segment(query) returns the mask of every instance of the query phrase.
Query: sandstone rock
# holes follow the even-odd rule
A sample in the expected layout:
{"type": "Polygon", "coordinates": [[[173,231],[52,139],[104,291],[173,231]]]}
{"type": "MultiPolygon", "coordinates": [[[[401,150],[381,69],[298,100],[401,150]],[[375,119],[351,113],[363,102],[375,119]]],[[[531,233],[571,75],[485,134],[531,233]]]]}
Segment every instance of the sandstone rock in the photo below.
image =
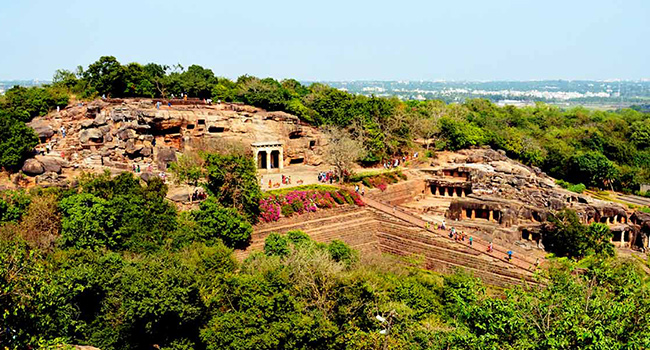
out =
{"type": "Polygon", "coordinates": [[[39,138],[44,139],[50,138],[54,135],[54,131],[53,128],[49,125],[43,122],[36,122],[38,123],[28,124],[28,125],[32,127],[39,138]]]}
{"type": "Polygon", "coordinates": [[[33,158],[32,158],[25,161],[21,170],[26,174],[32,176],[38,175],[42,174],[45,170],[42,163],[37,160],[33,158]]]}
{"type": "Polygon", "coordinates": [[[170,189],[167,194],[166,198],[167,198],[175,202],[188,202],[189,200],[189,196],[193,193],[193,189],[191,187],[187,186],[181,186],[183,187],[178,187],[170,189]]]}
{"type": "Polygon", "coordinates": [[[85,144],[92,140],[92,141],[97,142],[102,142],[103,140],[103,135],[100,129],[92,128],[90,129],[86,129],[82,131],[79,135],[79,139],[82,144],[85,144]]]}
{"type": "Polygon", "coordinates": [[[135,138],[136,134],[136,133],[134,130],[130,129],[125,129],[118,131],[117,136],[117,137],[124,141],[135,138]]]}
{"type": "Polygon", "coordinates": [[[153,151],[151,147],[144,147],[138,152],[144,157],[148,157],[152,155],[153,151]]]}
{"type": "Polygon", "coordinates": [[[86,128],[90,128],[93,124],[93,120],[85,120],[80,123],[80,126],[85,129],[86,128]]]}
{"type": "Polygon", "coordinates": [[[49,172],[59,174],[61,173],[61,163],[58,158],[52,157],[38,157],[38,160],[42,165],[45,172],[49,172]]]}
{"type": "Polygon", "coordinates": [[[47,172],[43,174],[36,176],[36,184],[43,187],[67,187],[69,184],[68,180],[65,177],[61,176],[54,172],[47,172]]]}
{"type": "Polygon", "coordinates": [[[157,160],[166,164],[168,164],[177,160],[176,154],[174,149],[170,148],[159,148],[157,152],[157,160]]]}
{"type": "Polygon", "coordinates": [[[92,123],[95,126],[101,126],[105,125],[107,121],[105,116],[103,113],[99,113],[95,118],[92,123]]]}
{"type": "Polygon", "coordinates": [[[151,172],[143,172],[140,176],[141,179],[147,183],[152,179],[159,176],[151,172]]]}

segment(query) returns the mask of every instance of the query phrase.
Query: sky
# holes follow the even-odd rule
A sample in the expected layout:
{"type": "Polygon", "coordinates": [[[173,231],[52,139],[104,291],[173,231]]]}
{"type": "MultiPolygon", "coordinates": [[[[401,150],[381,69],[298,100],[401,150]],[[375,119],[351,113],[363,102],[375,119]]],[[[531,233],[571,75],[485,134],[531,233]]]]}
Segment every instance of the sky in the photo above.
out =
{"type": "Polygon", "coordinates": [[[245,74],[279,79],[292,78],[304,81],[379,80],[456,80],[625,79],[634,80],[650,77],[650,0],[525,0],[367,1],[363,0],[287,1],[150,0],[110,1],[80,0],[0,0],[0,80],[21,79],[51,80],[55,69],[73,69],[79,65],[86,67],[103,55],[115,56],[123,65],[130,62],[192,65],[196,64],[212,69],[216,75],[232,78],[245,74]]]}

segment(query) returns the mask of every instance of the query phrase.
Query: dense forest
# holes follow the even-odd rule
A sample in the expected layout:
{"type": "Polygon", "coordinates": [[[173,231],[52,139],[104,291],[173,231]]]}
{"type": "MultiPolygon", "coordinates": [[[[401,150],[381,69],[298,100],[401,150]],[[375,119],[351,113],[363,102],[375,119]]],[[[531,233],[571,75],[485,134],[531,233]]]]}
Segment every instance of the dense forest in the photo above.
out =
{"type": "Polygon", "coordinates": [[[246,180],[254,170],[251,159],[235,155],[212,154],[205,173],[217,173],[214,167],[226,166],[238,170],[234,177],[208,176],[210,195],[196,211],[180,212],[164,199],[167,187],[157,178],[144,185],[129,172],[112,178],[108,175],[83,175],[77,188],[65,190],[53,188],[1,193],[0,208],[0,345],[4,349],[61,349],[60,344],[88,344],[105,350],[154,349],[493,349],[641,349],[650,347],[650,284],[642,262],[612,258],[613,249],[607,236],[596,242],[574,239],[577,234],[599,228],[599,223],[585,229],[574,216],[565,221],[569,227],[555,226],[557,242],[573,241],[577,246],[538,271],[539,284],[504,290],[490,288],[462,270],[450,275],[440,275],[421,269],[418,257],[402,260],[388,256],[361,256],[340,240],[325,244],[314,242],[302,231],[268,235],[262,252],[252,254],[240,264],[233,256],[233,247],[245,246],[250,238],[256,210],[245,200],[262,198],[256,183],[246,180]],[[232,188],[250,188],[251,198],[246,194],[232,188]]]}
{"type": "Polygon", "coordinates": [[[576,108],[565,110],[540,103],[533,107],[518,108],[510,106],[499,107],[484,99],[469,100],[461,104],[447,104],[441,101],[400,101],[395,98],[383,98],[355,95],[320,84],[305,86],[292,79],[277,81],[271,78],[260,79],[252,76],[241,76],[235,81],[216,76],[211,70],[195,65],[189,67],[131,63],[123,65],[112,56],[104,56],[86,68],[78,67],[76,71],[58,70],[51,86],[30,88],[16,87],[7,91],[0,99],[0,167],[16,169],[38,141],[23,123],[58,106],[66,106],[71,95],[83,100],[99,97],[178,97],[182,94],[197,98],[228,102],[240,102],[271,110],[285,111],[297,115],[304,121],[318,126],[329,125],[343,128],[365,145],[361,161],[369,165],[418,147],[423,147],[430,151],[485,146],[504,150],[509,156],[529,165],[538,167],[552,176],[575,184],[582,183],[589,187],[636,191],[639,185],[650,181],[650,114],[628,109],[617,111],[598,111],[576,108]]]}

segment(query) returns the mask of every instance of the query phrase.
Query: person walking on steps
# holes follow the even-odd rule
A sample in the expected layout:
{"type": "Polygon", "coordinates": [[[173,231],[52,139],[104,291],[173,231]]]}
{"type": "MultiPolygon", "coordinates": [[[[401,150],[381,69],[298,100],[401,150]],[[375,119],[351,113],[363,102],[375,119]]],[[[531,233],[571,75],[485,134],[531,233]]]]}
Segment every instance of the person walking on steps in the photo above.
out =
{"type": "Polygon", "coordinates": [[[507,252],[508,256],[508,261],[511,262],[512,260],[512,256],[513,252],[510,250],[507,252]]]}

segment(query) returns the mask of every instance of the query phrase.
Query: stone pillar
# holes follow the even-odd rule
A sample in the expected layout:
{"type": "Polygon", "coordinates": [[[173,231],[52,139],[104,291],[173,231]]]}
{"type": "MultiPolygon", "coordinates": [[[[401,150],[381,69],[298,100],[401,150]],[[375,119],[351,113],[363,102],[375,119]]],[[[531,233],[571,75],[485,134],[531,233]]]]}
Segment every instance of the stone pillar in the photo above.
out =
{"type": "Polygon", "coordinates": [[[437,196],[440,195],[439,188],[438,186],[435,186],[435,190],[434,194],[437,196]]]}
{"type": "Polygon", "coordinates": [[[461,188],[461,197],[465,197],[466,196],[465,189],[463,188],[461,188]]]}
{"type": "Polygon", "coordinates": [[[624,244],[625,240],[624,242],[625,235],[625,231],[623,231],[621,232],[620,247],[624,247],[625,243],[624,244]]]}
{"type": "Polygon", "coordinates": [[[456,197],[456,189],[454,187],[450,187],[451,195],[452,197],[456,197]]]}
{"type": "Polygon", "coordinates": [[[618,215],[615,215],[613,219],[613,222],[611,223],[615,224],[618,223],[618,215]]]}
{"type": "Polygon", "coordinates": [[[266,156],[266,169],[269,170],[271,169],[271,152],[268,150],[267,149],[266,156]]]}
{"type": "Polygon", "coordinates": [[[489,212],[489,217],[488,221],[491,222],[495,221],[494,220],[493,216],[493,212],[491,209],[489,212]]]}
{"type": "Polygon", "coordinates": [[[472,209],[471,214],[471,219],[475,219],[476,218],[476,214],[474,209],[472,209]]]}
{"type": "Polygon", "coordinates": [[[260,166],[258,158],[259,156],[259,150],[256,149],[254,153],[254,160],[256,168],[257,169],[259,169],[259,164],[260,166]]]}
{"type": "Polygon", "coordinates": [[[606,223],[605,221],[606,225],[610,225],[610,221],[609,217],[606,217],[606,223]]]}
{"type": "Polygon", "coordinates": [[[461,209],[461,220],[463,220],[467,218],[466,214],[466,210],[465,209],[461,209]]]}
{"type": "Polygon", "coordinates": [[[278,158],[279,163],[278,166],[281,171],[283,168],[283,150],[281,147],[279,150],[279,160],[278,158]]]}

